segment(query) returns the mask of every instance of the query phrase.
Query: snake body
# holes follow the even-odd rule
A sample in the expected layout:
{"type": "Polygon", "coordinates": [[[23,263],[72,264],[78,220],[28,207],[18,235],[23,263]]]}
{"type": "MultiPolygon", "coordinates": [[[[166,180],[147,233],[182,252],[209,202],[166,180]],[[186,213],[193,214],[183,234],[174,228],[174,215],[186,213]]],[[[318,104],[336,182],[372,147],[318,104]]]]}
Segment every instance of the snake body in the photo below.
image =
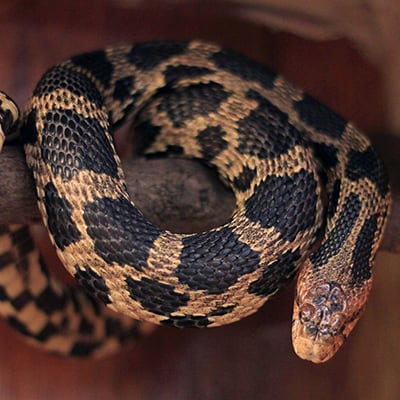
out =
{"type": "Polygon", "coordinates": [[[255,312],[300,270],[295,296],[292,331],[294,349],[300,357],[321,363],[332,357],[359,319],[370,291],[372,279],[371,267],[382,235],[390,202],[390,192],[383,165],[367,138],[351,124],[274,73],[241,55],[212,44],[195,41],[162,41],[108,48],[76,56],[50,69],[39,82],[27,107],[21,133],[28,165],[35,179],[39,207],[51,238],[64,265],[80,284],[80,288],[61,287],[43,268],[25,227],[2,227],[0,264],[1,312],[14,327],[49,350],[65,354],[100,354],[113,349],[144,330],[139,321],[178,327],[211,327],[231,323],[255,312]],[[199,159],[216,170],[235,195],[237,207],[228,222],[207,232],[192,234],[179,234],[163,230],[149,222],[129,199],[119,159],[115,151],[112,132],[126,121],[133,121],[142,152],[199,159]]]}

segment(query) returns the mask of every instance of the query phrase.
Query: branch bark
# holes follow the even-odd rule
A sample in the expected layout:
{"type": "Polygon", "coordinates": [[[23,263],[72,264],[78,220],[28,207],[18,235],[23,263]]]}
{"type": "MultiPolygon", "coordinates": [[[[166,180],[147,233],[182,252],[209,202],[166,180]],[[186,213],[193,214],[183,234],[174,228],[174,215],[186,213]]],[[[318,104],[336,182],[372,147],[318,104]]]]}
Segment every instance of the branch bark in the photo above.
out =
{"type": "MultiPolygon", "coordinates": [[[[138,159],[123,162],[128,187],[131,197],[147,218],[159,226],[177,232],[194,232],[203,231],[222,224],[230,217],[235,205],[234,196],[218,179],[213,172],[195,161],[179,159],[156,159],[146,160],[138,159]]],[[[3,189],[0,195],[0,220],[2,224],[19,223],[34,223],[40,221],[40,215],[36,204],[33,180],[26,166],[23,153],[17,148],[11,146],[4,148],[0,158],[0,181],[3,189]]],[[[400,173],[398,152],[400,148],[400,139],[391,136],[379,135],[379,141],[375,140],[380,153],[384,155],[391,177],[393,192],[393,203],[392,210],[381,248],[396,253],[400,253],[400,173]]]]}
{"type": "MultiPolygon", "coordinates": [[[[183,159],[149,159],[123,160],[123,167],[125,172],[128,189],[132,199],[148,219],[160,226],[174,231],[187,233],[206,230],[224,223],[230,217],[235,205],[233,193],[224,186],[218,179],[215,173],[197,162],[183,159]]],[[[41,217],[35,201],[35,194],[34,183],[21,150],[13,146],[4,148],[0,156],[0,179],[2,191],[0,193],[0,224],[39,222],[41,217]]]]}

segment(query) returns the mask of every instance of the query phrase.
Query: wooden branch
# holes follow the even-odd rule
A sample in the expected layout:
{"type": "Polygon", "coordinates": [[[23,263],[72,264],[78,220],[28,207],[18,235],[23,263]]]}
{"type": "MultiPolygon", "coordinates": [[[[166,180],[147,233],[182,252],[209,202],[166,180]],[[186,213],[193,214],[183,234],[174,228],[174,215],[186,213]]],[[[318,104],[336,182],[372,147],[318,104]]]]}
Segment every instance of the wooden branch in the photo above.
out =
{"type": "MultiPolygon", "coordinates": [[[[214,173],[197,162],[189,160],[177,159],[156,159],[146,160],[138,159],[123,162],[128,188],[134,202],[153,223],[176,232],[192,232],[208,230],[225,222],[231,214],[235,205],[233,194],[221,184],[214,173]]],[[[2,224],[17,223],[30,223],[39,221],[40,217],[35,200],[33,181],[27,169],[23,155],[19,149],[12,147],[5,147],[0,157],[0,181],[3,189],[0,195],[0,220],[2,224]]],[[[381,152],[384,156],[392,177],[394,195],[391,215],[382,245],[382,249],[400,253],[400,211],[399,168],[395,166],[399,159],[397,155],[400,139],[388,137],[384,140],[379,140],[381,152]]]]}
{"type": "MultiPolygon", "coordinates": [[[[215,173],[195,161],[180,159],[153,159],[149,160],[138,159],[123,161],[123,166],[130,195],[135,203],[142,211],[146,217],[159,226],[178,232],[193,232],[206,230],[224,223],[230,217],[235,205],[234,196],[218,179],[215,173]]],[[[4,148],[0,156],[0,181],[3,189],[0,195],[0,220],[1,224],[38,222],[41,218],[36,204],[35,197],[34,183],[26,165],[22,152],[17,148],[11,146],[4,148]]]]}

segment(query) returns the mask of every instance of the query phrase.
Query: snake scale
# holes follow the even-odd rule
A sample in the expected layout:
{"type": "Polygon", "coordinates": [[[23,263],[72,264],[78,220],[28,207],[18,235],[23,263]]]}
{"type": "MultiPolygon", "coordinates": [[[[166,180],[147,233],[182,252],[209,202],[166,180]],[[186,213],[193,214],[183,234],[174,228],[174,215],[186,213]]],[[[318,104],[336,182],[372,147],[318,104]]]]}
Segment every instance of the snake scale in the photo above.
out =
{"type": "MultiPolygon", "coordinates": [[[[253,313],[299,271],[294,304],[292,331],[294,350],[301,358],[323,363],[334,355],[359,319],[371,288],[372,277],[371,268],[382,235],[390,204],[390,191],[383,164],[366,137],[351,124],[274,73],[246,57],[212,44],[195,41],[158,41],[109,48],[77,55],[47,71],[38,84],[27,106],[20,133],[28,164],[36,183],[39,208],[61,261],[80,284],[76,287],[64,286],[47,272],[25,225],[1,226],[0,239],[0,312],[11,325],[33,342],[54,353],[87,356],[107,353],[147,331],[155,324],[177,327],[213,327],[234,322],[253,313]],[[207,232],[180,234],[160,229],[147,220],[129,198],[120,163],[114,147],[113,130],[132,120],[142,153],[199,159],[217,171],[220,178],[234,193],[237,207],[226,223],[207,232]]],[[[9,97],[2,93],[0,109],[1,134],[7,134],[19,120],[18,109],[9,97]]]]}

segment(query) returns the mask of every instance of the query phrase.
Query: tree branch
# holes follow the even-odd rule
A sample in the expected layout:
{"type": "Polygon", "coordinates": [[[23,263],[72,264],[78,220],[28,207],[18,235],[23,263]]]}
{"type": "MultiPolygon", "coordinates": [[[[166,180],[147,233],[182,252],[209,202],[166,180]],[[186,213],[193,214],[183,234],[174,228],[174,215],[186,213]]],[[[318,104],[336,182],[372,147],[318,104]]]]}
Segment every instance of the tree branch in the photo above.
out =
{"type": "MultiPolygon", "coordinates": [[[[156,159],[146,160],[138,159],[123,162],[128,188],[134,202],[139,207],[146,217],[159,226],[177,232],[184,232],[189,233],[203,231],[222,224],[229,219],[235,205],[234,197],[232,193],[222,185],[214,173],[196,161],[179,159],[156,159]]],[[[19,223],[32,223],[40,221],[40,215],[35,200],[34,184],[26,165],[22,152],[17,148],[10,146],[4,148],[0,156],[0,181],[3,189],[0,195],[0,220],[2,224],[19,223]]],[[[399,158],[400,140],[395,137],[380,135],[377,147],[384,156],[391,176],[393,193],[393,204],[391,214],[381,248],[393,252],[400,253],[400,176],[399,158]]]]}

